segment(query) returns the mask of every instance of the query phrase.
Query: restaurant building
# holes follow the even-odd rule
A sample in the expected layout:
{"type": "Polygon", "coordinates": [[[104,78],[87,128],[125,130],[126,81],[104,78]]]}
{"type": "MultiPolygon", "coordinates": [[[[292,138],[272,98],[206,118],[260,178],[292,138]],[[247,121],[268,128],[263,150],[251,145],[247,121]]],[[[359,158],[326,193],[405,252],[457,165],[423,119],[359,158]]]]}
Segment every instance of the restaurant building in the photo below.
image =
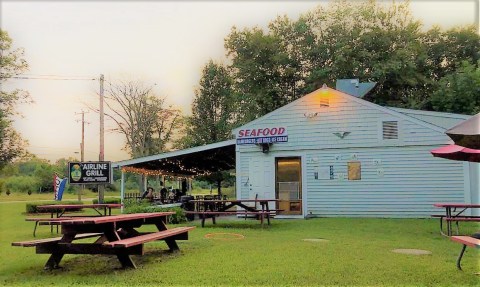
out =
{"type": "Polygon", "coordinates": [[[278,208],[284,210],[281,214],[286,217],[427,217],[439,211],[432,205],[437,202],[454,202],[479,203],[479,164],[434,158],[429,151],[452,142],[444,131],[470,117],[463,115],[383,107],[354,96],[324,87],[232,131],[236,139],[236,154],[237,198],[254,198],[257,193],[260,198],[275,198],[280,200],[278,208]]]}
{"type": "Polygon", "coordinates": [[[346,93],[325,86],[232,131],[235,139],[204,146],[115,163],[114,167],[127,171],[145,172],[149,174],[193,174],[205,171],[214,171],[216,165],[221,165],[221,169],[235,168],[236,178],[236,195],[238,199],[262,198],[279,200],[276,207],[282,210],[277,217],[296,218],[319,217],[359,217],[422,218],[440,212],[432,204],[439,202],[452,202],[479,203],[479,164],[435,158],[430,154],[430,150],[452,143],[445,131],[468,118],[464,115],[383,107],[346,93]]]}

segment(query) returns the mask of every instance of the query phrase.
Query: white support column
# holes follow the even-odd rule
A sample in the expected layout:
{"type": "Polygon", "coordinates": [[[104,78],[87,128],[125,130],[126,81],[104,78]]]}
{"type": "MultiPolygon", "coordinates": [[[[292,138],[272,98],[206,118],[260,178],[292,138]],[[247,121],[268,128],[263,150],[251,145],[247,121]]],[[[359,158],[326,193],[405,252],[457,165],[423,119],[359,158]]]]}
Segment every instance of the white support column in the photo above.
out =
{"type": "Polygon", "coordinates": [[[121,213],[123,213],[124,209],[124,204],[125,188],[125,173],[122,169],[121,176],[121,202],[122,206],[121,207],[121,213]]]}
{"type": "Polygon", "coordinates": [[[148,181],[147,183],[148,179],[148,176],[145,174],[141,175],[143,176],[143,180],[144,186],[143,191],[146,191],[147,189],[148,181]]]}

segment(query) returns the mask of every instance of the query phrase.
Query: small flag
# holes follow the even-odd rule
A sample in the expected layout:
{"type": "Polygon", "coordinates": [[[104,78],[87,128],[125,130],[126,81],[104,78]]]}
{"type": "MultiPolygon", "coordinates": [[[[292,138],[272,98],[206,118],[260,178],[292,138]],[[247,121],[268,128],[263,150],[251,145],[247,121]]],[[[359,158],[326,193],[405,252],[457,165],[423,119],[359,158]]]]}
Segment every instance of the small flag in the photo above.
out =
{"type": "Polygon", "coordinates": [[[56,173],[54,176],[54,199],[57,201],[61,201],[67,180],[67,178],[60,178],[56,173]]]}

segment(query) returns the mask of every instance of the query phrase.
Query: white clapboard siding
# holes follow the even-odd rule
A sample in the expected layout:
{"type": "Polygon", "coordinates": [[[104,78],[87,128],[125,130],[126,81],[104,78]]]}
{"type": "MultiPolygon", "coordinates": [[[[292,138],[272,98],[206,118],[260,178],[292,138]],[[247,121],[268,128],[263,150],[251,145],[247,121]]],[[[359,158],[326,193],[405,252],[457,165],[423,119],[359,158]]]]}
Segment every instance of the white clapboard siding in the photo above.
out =
{"type": "Polygon", "coordinates": [[[432,205],[436,202],[463,202],[465,186],[464,171],[464,163],[435,158],[430,155],[429,150],[434,147],[421,146],[414,147],[375,148],[335,151],[327,150],[315,152],[309,152],[307,156],[307,179],[308,193],[307,214],[318,216],[362,216],[393,217],[424,217],[440,211],[432,205]],[[314,178],[314,174],[319,168],[333,166],[335,172],[347,173],[347,163],[350,159],[353,153],[361,163],[361,180],[336,179],[328,180],[314,178]],[[339,155],[342,159],[340,161],[336,160],[339,155]],[[379,169],[382,173],[378,174],[379,169]]]}
{"type": "MultiPolygon", "coordinates": [[[[315,95],[310,94],[286,106],[288,109],[280,109],[241,127],[243,129],[251,129],[280,126],[286,127],[288,135],[288,143],[276,143],[271,147],[271,151],[278,150],[318,149],[335,147],[339,148],[417,145],[439,145],[446,144],[449,140],[441,128],[431,129],[435,126],[397,112],[383,108],[345,94],[332,90],[331,97],[335,98],[330,108],[320,108],[317,103],[315,95]],[[383,140],[382,135],[382,121],[398,121],[399,140],[383,140]],[[335,135],[338,132],[350,132],[347,136],[342,139],[335,135]],[[305,117],[305,114],[317,112],[317,116],[310,118],[305,117]]],[[[260,149],[254,145],[239,145],[240,152],[256,151],[260,149]]]]}
{"type": "Polygon", "coordinates": [[[393,110],[412,117],[438,126],[447,129],[451,128],[456,125],[460,122],[465,120],[472,116],[440,112],[423,111],[409,109],[397,108],[389,107],[389,109],[393,110]]]}
{"type": "MultiPolygon", "coordinates": [[[[248,176],[251,172],[249,162],[252,158],[262,158],[273,166],[275,156],[302,155],[303,165],[303,173],[304,215],[324,217],[338,216],[359,217],[429,217],[431,214],[441,212],[432,205],[436,202],[464,202],[470,193],[470,186],[468,182],[468,164],[461,162],[435,158],[430,154],[430,150],[452,142],[445,134],[445,127],[436,124],[440,123],[444,125],[461,122],[465,116],[428,112],[422,113],[404,109],[400,110],[388,109],[342,93],[328,88],[330,107],[320,107],[319,91],[314,92],[256,120],[234,130],[235,135],[239,129],[252,129],[270,127],[286,127],[288,135],[288,143],[273,143],[268,154],[262,154],[260,147],[255,145],[237,145],[237,158],[240,170],[239,188],[242,198],[249,197],[248,176]],[[398,139],[382,139],[382,121],[396,121],[398,125],[398,139]],[[361,165],[361,180],[348,180],[348,165],[348,161],[359,161],[361,165]],[[323,171],[331,166],[334,170],[334,179],[315,179],[315,173],[323,171]],[[333,133],[348,133],[343,139],[333,133]],[[444,121],[440,120],[442,116],[449,117],[444,121]],[[339,173],[347,176],[344,180],[339,173]],[[408,113],[417,115],[412,117],[408,113]]],[[[264,187],[271,193],[275,186],[264,187]]]]}

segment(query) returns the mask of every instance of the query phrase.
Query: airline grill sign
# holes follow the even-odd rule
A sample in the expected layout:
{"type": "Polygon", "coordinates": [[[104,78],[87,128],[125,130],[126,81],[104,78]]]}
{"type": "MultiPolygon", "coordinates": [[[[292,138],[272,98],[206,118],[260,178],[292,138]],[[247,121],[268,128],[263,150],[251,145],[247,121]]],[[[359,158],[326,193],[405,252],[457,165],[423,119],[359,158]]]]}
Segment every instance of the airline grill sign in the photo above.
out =
{"type": "Polygon", "coordinates": [[[237,145],[255,144],[272,143],[284,142],[288,142],[288,136],[287,131],[285,127],[268,127],[266,128],[244,129],[239,130],[236,137],[237,141],[237,145]]]}
{"type": "Polygon", "coordinates": [[[112,177],[111,162],[68,162],[68,174],[69,184],[102,184],[111,183],[112,177]]]}

